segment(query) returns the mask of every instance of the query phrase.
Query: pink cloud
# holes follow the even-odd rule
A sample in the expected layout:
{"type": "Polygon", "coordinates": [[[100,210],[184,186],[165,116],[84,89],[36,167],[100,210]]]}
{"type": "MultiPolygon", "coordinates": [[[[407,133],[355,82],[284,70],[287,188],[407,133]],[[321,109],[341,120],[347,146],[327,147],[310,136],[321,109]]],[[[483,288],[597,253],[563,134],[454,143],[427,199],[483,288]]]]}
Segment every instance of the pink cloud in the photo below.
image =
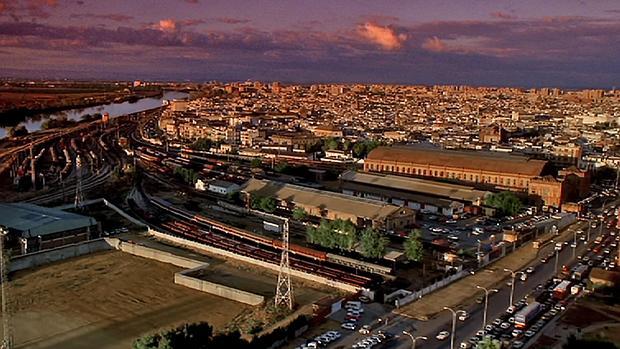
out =
{"type": "Polygon", "coordinates": [[[447,51],[447,47],[445,43],[442,40],[435,36],[426,39],[422,45],[422,48],[432,52],[443,52],[447,51]]]}
{"type": "Polygon", "coordinates": [[[167,32],[173,32],[176,30],[177,26],[176,22],[174,20],[170,19],[163,19],[161,20],[160,20],[158,25],[158,29],[167,32]]]}
{"type": "Polygon", "coordinates": [[[511,14],[505,12],[499,11],[495,11],[490,14],[492,18],[493,17],[499,19],[505,20],[509,20],[516,19],[517,17],[511,14]]]}
{"type": "Polygon", "coordinates": [[[392,28],[385,26],[381,26],[368,22],[358,28],[358,32],[362,37],[386,50],[393,50],[400,49],[402,45],[407,39],[407,34],[397,34],[392,28]]]}

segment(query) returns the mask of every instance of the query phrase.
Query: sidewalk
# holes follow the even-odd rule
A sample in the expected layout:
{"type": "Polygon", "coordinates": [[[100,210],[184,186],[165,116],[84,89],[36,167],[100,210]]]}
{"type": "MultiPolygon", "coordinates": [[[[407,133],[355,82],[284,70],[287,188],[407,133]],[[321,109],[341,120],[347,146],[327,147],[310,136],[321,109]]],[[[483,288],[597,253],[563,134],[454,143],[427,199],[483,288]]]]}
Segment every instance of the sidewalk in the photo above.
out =
{"type": "MultiPolygon", "coordinates": [[[[521,270],[525,268],[538,258],[540,251],[553,248],[550,244],[540,249],[533,248],[532,242],[528,242],[514,252],[509,254],[497,261],[490,264],[473,275],[462,278],[445,287],[425,296],[421,299],[408,304],[399,309],[393,310],[398,314],[424,321],[429,319],[443,310],[444,306],[453,307],[458,307],[462,305],[470,304],[478,294],[476,288],[476,284],[488,288],[492,288],[509,278],[509,274],[504,272],[504,268],[515,270],[521,270]]],[[[588,222],[577,222],[570,226],[558,236],[558,240],[566,241],[573,238],[573,231],[580,229],[588,222]]]]}

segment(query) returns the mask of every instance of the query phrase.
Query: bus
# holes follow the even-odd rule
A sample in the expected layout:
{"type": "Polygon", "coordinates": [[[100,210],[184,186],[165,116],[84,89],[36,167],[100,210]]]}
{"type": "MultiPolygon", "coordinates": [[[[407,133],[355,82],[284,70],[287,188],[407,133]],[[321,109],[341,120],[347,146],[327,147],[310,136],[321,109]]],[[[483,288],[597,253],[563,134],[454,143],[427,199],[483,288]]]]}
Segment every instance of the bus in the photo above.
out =
{"type": "Polygon", "coordinates": [[[524,308],[515,314],[515,328],[524,328],[528,326],[531,322],[543,309],[541,304],[537,302],[533,302],[524,308]]]}
{"type": "Polygon", "coordinates": [[[553,297],[556,299],[561,300],[565,298],[568,294],[570,291],[571,281],[567,280],[564,280],[553,289],[553,297]]]}
{"type": "Polygon", "coordinates": [[[586,277],[589,270],[589,266],[586,264],[579,264],[574,270],[571,278],[576,281],[580,281],[586,277]]]}

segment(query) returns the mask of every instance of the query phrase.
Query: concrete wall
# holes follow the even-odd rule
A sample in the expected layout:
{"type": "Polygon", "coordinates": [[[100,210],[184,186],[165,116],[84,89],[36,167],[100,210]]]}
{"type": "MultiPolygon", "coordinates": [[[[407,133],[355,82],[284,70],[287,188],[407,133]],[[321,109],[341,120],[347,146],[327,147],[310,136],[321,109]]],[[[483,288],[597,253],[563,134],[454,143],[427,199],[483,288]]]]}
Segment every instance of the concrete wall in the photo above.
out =
{"type": "MultiPolygon", "coordinates": [[[[159,239],[166,240],[181,245],[192,247],[212,253],[231,258],[270,269],[276,272],[279,272],[279,265],[265,262],[237,254],[228,251],[203,244],[157,231],[149,227],[148,233],[159,239]]],[[[291,269],[291,275],[297,277],[316,282],[349,292],[356,292],[359,290],[357,287],[337,281],[328,279],[323,277],[297,270],[291,269]]]]}
{"type": "Polygon", "coordinates": [[[115,248],[127,253],[141,257],[150,259],[165,263],[172,264],[184,268],[189,268],[204,267],[209,264],[203,262],[181,256],[176,255],[169,252],[163,251],[157,249],[131,243],[127,242],[119,241],[115,248]]]}
{"type": "Polygon", "coordinates": [[[22,255],[11,258],[8,270],[10,272],[31,268],[42,265],[66,259],[101,251],[114,249],[114,244],[111,243],[109,239],[101,239],[101,238],[63,246],[52,249],[22,255]]]}
{"type": "Polygon", "coordinates": [[[204,292],[235,301],[255,306],[262,304],[265,300],[263,296],[208,281],[196,278],[190,275],[195,271],[204,268],[203,266],[199,266],[199,267],[175,273],[174,278],[174,282],[177,284],[204,292]]]}

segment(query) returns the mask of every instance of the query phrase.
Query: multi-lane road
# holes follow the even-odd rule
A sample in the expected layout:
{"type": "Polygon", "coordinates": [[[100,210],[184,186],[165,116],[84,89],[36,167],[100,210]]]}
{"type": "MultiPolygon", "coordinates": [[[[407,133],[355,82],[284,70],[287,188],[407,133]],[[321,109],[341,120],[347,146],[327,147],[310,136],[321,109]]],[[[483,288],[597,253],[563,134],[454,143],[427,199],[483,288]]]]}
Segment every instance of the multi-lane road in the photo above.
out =
{"type": "MultiPolygon", "coordinates": [[[[390,321],[375,329],[387,331],[397,335],[397,340],[381,348],[407,349],[412,347],[410,336],[402,335],[403,329],[417,336],[426,336],[428,340],[418,339],[415,348],[432,349],[450,349],[450,337],[440,341],[435,338],[440,331],[451,331],[452,323],[452,314],[446,310],[434,318],[428,321],[417,321],[399,316],[392,317],[390,321]]],[[[514,291],[513,304],[535,291],[536,287],[558,274],[561,270],[563,265],[571,266],[578,262],[574,256],[579,256],[587,253],[587,248],[600,233],[599,229],[593,229],[590,237],[589,244],[578,239],[576,250],[567,245],[557,254],[557,271],[555,257],[551,258],[545,263],[540,260],[554,251],[556,244],[549,244],[540,250],[538,259],[530,264],[536,270],[523,282],[516,280],[514,291]]],[[[483,328],[483,317],[484,304],[475,304],[454,310],[466,310],[470,317],[464,321],[457,320],[454,343],[454,348],[459,348],[461,342],[465,342],[483,328]]],[[[503,282],[498,288],[498,292],[489,296],[486,324],[490,324],[499,317],[505,314],[507,309],[510,305],[510,297],[511,287],[503,282]]],[[[366,336],[358,333],[346,331],[341,342],[336,345],[348,348],[366,336]]],[[[581,221],[570,227],[568,231],[561,234],[568,243],[572,243],[574,238],[573,232],[580,230],[587,231],[589,222],[581,221]]],[[[484,292],[479,289],[472,289],[471,293],[483,296],[484,292]]],[[[494,270],[484,269],[478,272],[503,272],[494,270]]],[[[602,234],[608,234],[608,229],[603,227],[602,234]]],[[[378,323],[376,319],[368,320],[376,325],[378,323]]],[[[504,272],[506,277],[510,279],[510,272],[504,272]]],[[[387,314],[377,315],[384,318],[387,314]]],[[[526,345],[530,344],[534,341],[529,341],[526,345]]]]}

